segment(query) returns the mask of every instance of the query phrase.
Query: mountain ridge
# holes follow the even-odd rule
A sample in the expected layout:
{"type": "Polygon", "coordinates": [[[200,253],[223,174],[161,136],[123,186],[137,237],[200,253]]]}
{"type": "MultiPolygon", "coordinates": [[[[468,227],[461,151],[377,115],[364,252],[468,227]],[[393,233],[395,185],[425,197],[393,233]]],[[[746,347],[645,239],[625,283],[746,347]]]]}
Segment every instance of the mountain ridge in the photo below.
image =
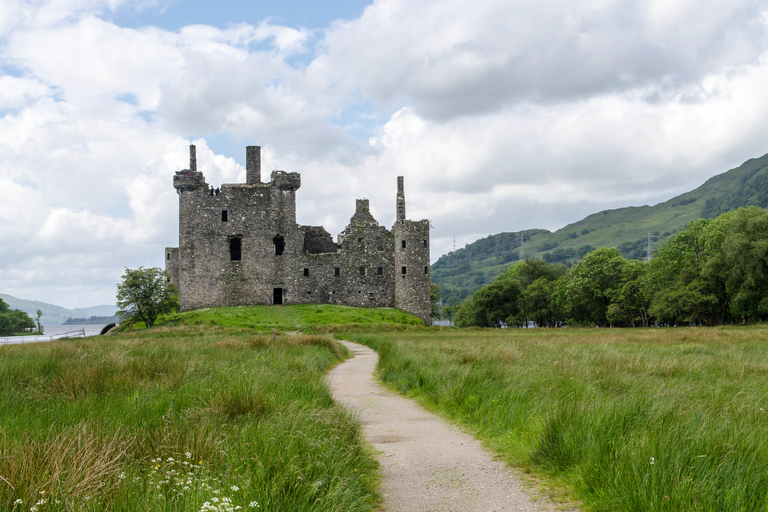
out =
{"type": "Polygon", "coordinates": [[[107,305],[100,305],[82,308],[69,309],[56,305],[34,300],[21,299],[7,294],[0,293],[0,299],[4,300],[12,309],[18,309],[25,312],[32,318],[36,318],[37,309],[42,311],[41,323],[44,325],[63,325],[66,320],[70,318],[88,318],[92,316],[113,316],[117,310],[117,306],[107,305]]]}

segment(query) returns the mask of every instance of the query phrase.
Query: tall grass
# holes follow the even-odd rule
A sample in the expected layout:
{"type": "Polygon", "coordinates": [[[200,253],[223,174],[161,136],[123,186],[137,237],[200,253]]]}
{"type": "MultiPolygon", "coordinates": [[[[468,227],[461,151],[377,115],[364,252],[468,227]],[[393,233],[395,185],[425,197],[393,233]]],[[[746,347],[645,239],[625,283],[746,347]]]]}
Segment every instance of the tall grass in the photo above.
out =
{"type": "Polygon", "coordinates": [[[61,341],[45,344],[0,347],[0,510],[168,511],[233,510],[288,511],[369,511],[376,504],[375,479],[376,462],[363,444],[359,424],[332,400],[324,378],[329,367],[347,356],[345,350],[326,336],[263,336],[246,329],[196,326],[163,327],[112,337],[61,341]]]}
{"type": "Polygon", "coordinates": [[[768,328],[762,326],[745,328],[602,330],[593,329],[420,332],[348,335],[379,350],[381,379],[401,392],[422,399],[429,406],[474,430],[513,464],[539,471],[568,485],[588,509],[603,511],[668,511],[673,510],[766,511],[768,501],[768,328]]]}

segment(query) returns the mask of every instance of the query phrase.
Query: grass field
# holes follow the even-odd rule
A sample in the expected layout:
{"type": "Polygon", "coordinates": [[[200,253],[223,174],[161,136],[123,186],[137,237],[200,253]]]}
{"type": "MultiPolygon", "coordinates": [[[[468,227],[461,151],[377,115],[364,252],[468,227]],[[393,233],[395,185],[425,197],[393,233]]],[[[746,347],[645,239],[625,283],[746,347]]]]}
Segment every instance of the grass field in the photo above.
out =
{"type": "Polygon", "coordinates": [[[375,347],[380,355],[380,376],[387,384],[470,429],[514,465],[527,468],[572,490],[572,496],[584,502],[584,510],[613,511],[767,511],[768,499],[768,330],[765,326],[731,328],[506,330],[414,331],[395,333],[347,334],[345,338],[375,347]]]}
{"type": "Polygon", "coordinates": [[[202,311],[196,316],[204,325],[165,326],[114,336],[0,347],[0,511],[214,511],[241,510],[278,511],[369,511],[376,504],[376,462],[362,443],[359,424],[332,400],[324,379],[328,368],[346,357],[346,351],[328,337],[323,335],[279,336],[256,334],[253,329],[220,325],[238,323],[202,311]]]}

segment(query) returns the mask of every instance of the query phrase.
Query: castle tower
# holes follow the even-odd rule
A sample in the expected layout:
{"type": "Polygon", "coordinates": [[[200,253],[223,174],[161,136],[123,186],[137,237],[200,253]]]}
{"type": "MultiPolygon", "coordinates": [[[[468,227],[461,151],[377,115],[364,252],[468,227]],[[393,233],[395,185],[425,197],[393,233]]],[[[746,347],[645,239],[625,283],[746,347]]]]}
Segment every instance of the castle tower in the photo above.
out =
{"type": "Polygon", "coordinates": [[[392,230],[395,245],[394,249],[395,273],[395,307],[413,314],[421,318],[427,325],[431,325],[429,234],[429,220],[413,221],[405,220],[405,202],[403,177],[398,177],[397,210],[397,219],[392,230]]]}

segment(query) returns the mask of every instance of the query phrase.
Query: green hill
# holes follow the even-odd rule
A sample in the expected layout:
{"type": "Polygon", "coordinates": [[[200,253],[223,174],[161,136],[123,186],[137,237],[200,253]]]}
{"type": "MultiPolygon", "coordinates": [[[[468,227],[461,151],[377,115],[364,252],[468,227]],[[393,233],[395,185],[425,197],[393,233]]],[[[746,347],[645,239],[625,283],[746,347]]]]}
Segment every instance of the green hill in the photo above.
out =
{"type": "MultiPolygon", "coordinates": [[[[553,232],[539,229],[523,231],[525,257],[541,258],[551,263],[574,264],[590,251],[599,247],[617,247],[623,256],[630,259],[646,258],[648,234],[652,236],[652,248],[656,248],[671,235],[681,230],[692,220],[700,218],[713,218],[721,213],[741,207],[754,206],[768,207],[768,154],[758,158],[749,160],[740,166],[712,178],[696,189],[654,206],[629,207],[596,213],[553,232]]],[[[458,302],[491,281],[508,266],[520,259],[520,233],[501,233],[489,236],[443,256],[432,265],[432,281],[441,285],[444,290],[444,300],[448,303],[458,302]]]]}

